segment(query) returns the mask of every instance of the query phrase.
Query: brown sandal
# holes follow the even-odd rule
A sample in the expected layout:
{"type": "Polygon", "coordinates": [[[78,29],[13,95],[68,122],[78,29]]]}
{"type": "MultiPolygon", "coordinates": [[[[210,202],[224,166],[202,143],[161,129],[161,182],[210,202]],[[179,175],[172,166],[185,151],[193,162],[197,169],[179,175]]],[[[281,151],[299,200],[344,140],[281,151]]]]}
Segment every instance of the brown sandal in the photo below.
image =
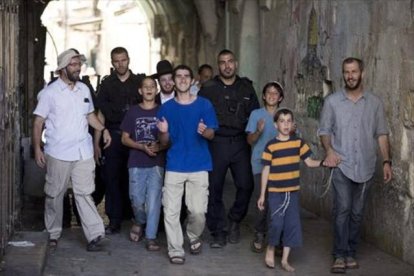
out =
{"type": "Polygon", "coordinates": [[[141,225],[133,224],[130,230],[129,236],[130,240],[134,242],[138,242],[142,240],[143,232],[141,225]]]}
{"type": "Polygon", "coordinates": [[[262,233],[255,233],[255,238],[251,243],[251,250],[256,253],[261,253],[265,250],[266,246],[265,241],[265,235],[262,233]]]}
{"type": "Polygon", "coordinates": [[[199,239],[197,239],[193,241],[190,244],[190,253],[194,255],[197,255],[201,253],[202,249],[202,241],[199,239]]]}
{"type": "Polygon", "coordinates": [[[48,250],[50,254],[51,253],[55,252],[56,249],[58,244],[58,240],[56,239],[49,239],[48,244],[48,248],[49,246],[48,250]]]}
{"type": "Polygon", "coordinates": [[[346,272],[346,266],[345,259],[341,257],[338,258],[337,257],[331,267],[331,273],[337,273],[342,274],[346,272]]]}
{"type": "Polygon", "coordinates": [[[160,246],[157,241],[158,240],[152,239],[148,239],[146,242],[146,249],[149,251],[158,251],[160,250],[160,246]]]}
{"type": "Polygon", "coordinates": [[[168,259],[170,259],[170,263],[172,264],[183,265],[185,261],[185,258],[181,256],[173,256],[168,259]]]}
{"type": "Polygon", "coordinates": [[[346,268],[349,269],[355,269],[359,268],[359,265],[355,258],[354,258],[350,256],[349,256],[345,258],[346,268]]]}

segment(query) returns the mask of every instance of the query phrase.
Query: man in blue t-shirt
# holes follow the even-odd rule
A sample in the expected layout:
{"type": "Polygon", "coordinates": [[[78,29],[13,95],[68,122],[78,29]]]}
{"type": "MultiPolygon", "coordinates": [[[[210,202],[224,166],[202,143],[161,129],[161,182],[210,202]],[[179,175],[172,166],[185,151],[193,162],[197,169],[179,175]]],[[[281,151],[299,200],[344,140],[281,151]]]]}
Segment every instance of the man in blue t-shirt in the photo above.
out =
{"type": "Polygon", "coordinates": [[[208,141],[214,138],[214,130],[218,128],[218,124],[212,104],[206,99],[190,94],[190,88],[193,77],[192,71],[188,66],[180,65],[173,70],[173,78],[175,85],[176,97],[162,105],[158,114],[159,121],[158,126],[161,145],[170,145],[166,159],[166,169],[163,193],[164,219],[168,245],[168,253],[171,264],[184,264],[183,234],[179,218],[183,194],[185,189],[185,200],[188,210],[188,221],[186,231],[190,241],[190,254],[200,254],[202,246],[201,236],[205,226],[205,215],[207,211],[209,178],[207,172],[212,170],[212,161],[208,146],[208,141]]]}

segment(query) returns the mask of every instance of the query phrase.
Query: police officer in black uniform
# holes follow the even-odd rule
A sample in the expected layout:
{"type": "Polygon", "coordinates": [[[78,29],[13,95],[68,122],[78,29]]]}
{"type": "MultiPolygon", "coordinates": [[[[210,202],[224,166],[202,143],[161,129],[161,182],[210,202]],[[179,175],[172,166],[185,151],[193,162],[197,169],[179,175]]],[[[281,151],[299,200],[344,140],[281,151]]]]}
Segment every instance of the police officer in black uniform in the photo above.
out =
{"type": "Polygon", "coordinates": [[[229,50],[225,49],[218,54],[218,61],[219,75],[212,80],[205,83],[198,94],[210,100],[215,108],[220,127],[215,133],[215,137],[210,143],[210,149],[213,160],[213,169],[209,176],[209,198],[207,218],[207,225],[213,237],[210,246],[214,248],[220,248],[226,245],[227,239],[231,243],[238,243],[240,239],[240,223],[246,215],[253,188],[253,179],[250,161],[250,147],[247,142],[245,128],[251,112],[259,107],[257,96],[250,80],[246,78],[239,77],[236,73],[238,64],[233,53],[229,50]],[[228,213],[227,218],[223,202],[223,187],[228,169],[230,169],[237,190],[235,200],[228,213]]]}
{"type": "MultiPolygon", "coordinates": [[[[105,209],[106,213],[109,218],[109,224],[106,228],[106,234],[110,235],[120,232],[121,223],[123,219],[132,218],[132,212],[129,197],[129,184],[127,162],[129,149],[121,143],[121,134],[120,125],[129,107],[143,100],[138,91],[139,85],[144,75],[135,75],[129,69],[129,58],[127,50],[122,47],[116,47],[111,52],[111,61],[114,68],[113,72],[106,78],[102,82],[98,93],[96,105],[100,113],[98,117],[103,119],[106,127],[110,132],[112,139],[111,145],[104,150],[105,162],[103,167],[104,173],[103,172],[106,187],[105,196],[105,209]]],[[[96,133],[95,142],[95,156],[97,160],[101,155],[99,144],[100,133],[96,133]]]]}

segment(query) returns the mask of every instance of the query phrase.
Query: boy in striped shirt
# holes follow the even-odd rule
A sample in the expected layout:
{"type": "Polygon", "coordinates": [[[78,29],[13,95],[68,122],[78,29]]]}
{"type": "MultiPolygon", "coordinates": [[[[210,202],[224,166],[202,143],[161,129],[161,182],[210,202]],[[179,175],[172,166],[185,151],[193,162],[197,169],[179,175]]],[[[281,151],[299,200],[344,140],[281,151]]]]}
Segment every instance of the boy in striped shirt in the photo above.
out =
{"type": "Polygon", "coordinates": [[[294,126],[294,119],[293,112],[285,107],[277,111],[274,117],[275,125],[278,131],[278,135],[267,143],[262,156],[262,162],[264,166],[262,172],[260,197],[257,203],[260,210],[264,210],[266,189],[268,192],[268,204],[270,217],[268,239],[268,246],[266,251],[265,262],[268,268],[274,268],[274,251],[281,241],[283,245],[283,253],[281,263],[283,269],[290,272],[294,271],[293,267],[288,264],[288,258],[291,247],[300,247],[302,244],[301,221],[300,223],[299,185],[300,173],[299,167],[301,158],[308,167],[318,167],[323,166],[324,160],[315,160],[310,157],[312,153],[308,145],[299,137],[290,134],[294,126]]]}

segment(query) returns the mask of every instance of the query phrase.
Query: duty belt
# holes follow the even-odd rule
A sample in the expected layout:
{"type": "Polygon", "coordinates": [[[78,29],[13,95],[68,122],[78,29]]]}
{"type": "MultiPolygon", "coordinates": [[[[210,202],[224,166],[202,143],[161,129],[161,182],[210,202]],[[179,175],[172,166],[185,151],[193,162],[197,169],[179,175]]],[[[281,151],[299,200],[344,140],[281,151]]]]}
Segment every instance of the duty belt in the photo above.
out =
{"type": "Polygon", "coordinates": [[[221,143],[231,143],[235,142],[246,141],[246,137],[245,135],[231,136],[218,136],[216,135],[212,141],[212,142],[221,143]]]}
{"type": "Polygon", "coordinates": [[[108,129],[111,134],[116,134],[121,135],[122,133],[122,131],[118,129],[108,129]]]}

